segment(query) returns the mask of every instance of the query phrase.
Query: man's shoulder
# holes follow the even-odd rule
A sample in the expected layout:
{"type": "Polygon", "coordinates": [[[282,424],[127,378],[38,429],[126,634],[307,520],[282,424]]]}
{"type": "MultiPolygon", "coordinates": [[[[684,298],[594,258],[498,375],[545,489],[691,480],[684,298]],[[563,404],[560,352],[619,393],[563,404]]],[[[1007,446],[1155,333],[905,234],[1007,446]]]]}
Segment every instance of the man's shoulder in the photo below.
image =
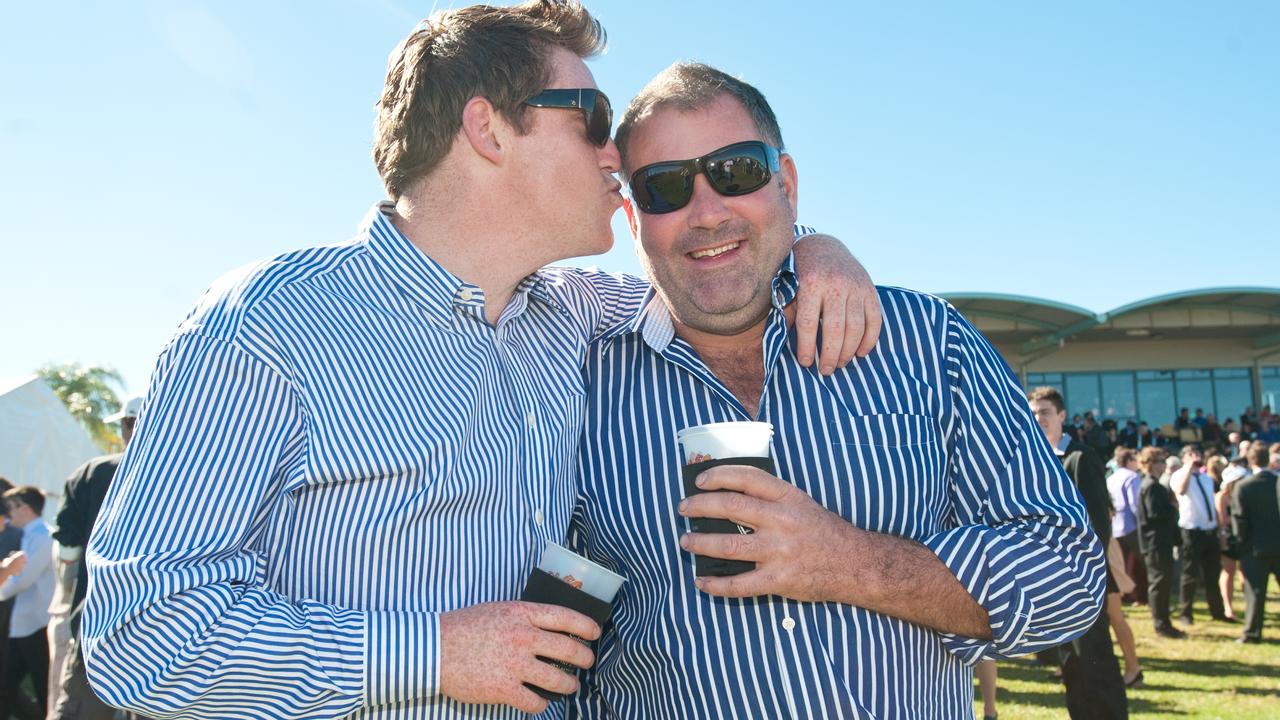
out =
{"type": "Polygon", "coordinates": [[[108,479],[115,471],[123,456],[122,452],[113,454],[96,457],[86,461],[74,475],[78,478],[82,478],[90,482],[105,475],[108,479]]]}
{"type": "Polygon", "coordinates": [[[1274,494],[1277,490],[1277,476],[1269,470],[1263,470],[1238,481],[1236,492],[1242,496],[1254,494],[1274,494]]]}
{"type": "Polygon", "coordinates": [[[286,299],[293,288],[310,283],[319,277],[333,272],[365,254],[365,246],[359,236],[353,239],[335,244],[299,249],[247,264],[223,274],[212,283],[179,328],[179,333],[195,332],[225,339],[233,338],[256,309],[290,302],[286,299]]]}
{"type": "Polygon", "coordinates": [[[917,325],[923,323],[943,325],[950,313],[958,313],[952,305],[944,299],[927,293],[894,286],[877,286],[877,291],[886,323],[893,322],[917,325]]]}

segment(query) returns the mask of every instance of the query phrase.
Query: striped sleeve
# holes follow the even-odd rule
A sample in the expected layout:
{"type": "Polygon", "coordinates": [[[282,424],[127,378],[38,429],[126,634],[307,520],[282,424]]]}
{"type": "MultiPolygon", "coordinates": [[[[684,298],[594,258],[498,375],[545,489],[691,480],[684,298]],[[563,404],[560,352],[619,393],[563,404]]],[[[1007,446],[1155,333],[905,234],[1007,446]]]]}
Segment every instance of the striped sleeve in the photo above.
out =
{"type": "Polygon", "coordinates": [[[305,458],[305,414],[285,378],[234,343],[188,331],[177,336],[159,359],[136,435],[110,489],[92,537],[87,558],[90,580],[82,631],[87,671],[96,692],[111,704],[157,717],[293,718],[346,716],[364,706],[430,695],[436,686],[437,619],[429,614],[364,612],[311,602],[292,601],[267,589],[268,559],[263,548],[291,485],[302,481],[305,458]]]}
{"type": "Polygon", "coordinates": [[[642,308],[650,289],[650,284],[642,278],[621,273],[608,273],[595,268],[586,269],[564,266],[557,266],[542,270],[552,281],[555,297],[565,304],[572,316],[585,327],[589,341],[593,341],[621,325],[632,321],[642,308]]]}
{"type": "Polygon", "coordinates": [[[1103,599],[1105,574],[1102,548],[1090,525],[1079,495],[1032,418],[1023,391],[999,355],[981,335],[951,307],[947,306],[945,369],[949,390],[943,402],[948,404],[946,435],[952,499],[958,526],[929,537],[925,543],[947,565],[971,595],[988,611],[993,638],[990,642],[942,633],[945,647],[969,664],[991,655],[1016,656],[1061,644],[1082,634],[1097,616],[1103,599]]]}

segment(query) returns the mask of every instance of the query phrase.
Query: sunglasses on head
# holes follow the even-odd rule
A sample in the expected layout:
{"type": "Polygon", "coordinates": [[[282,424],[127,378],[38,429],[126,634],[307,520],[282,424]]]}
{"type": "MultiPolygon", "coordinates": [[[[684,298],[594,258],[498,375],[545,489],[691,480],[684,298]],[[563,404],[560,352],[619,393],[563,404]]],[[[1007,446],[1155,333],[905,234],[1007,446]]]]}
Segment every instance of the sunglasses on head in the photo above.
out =
{"type": "Polygon", "coordinates": [[[779,150],[761,141],[745,141],[726,146],[700,157],[688,160],[659,162],[641,167],[632,174],[630,180],[630,194],[637,206],[644,212],[651,214],[661,214],[675,211],[687,205],[691,199],[696,176],[701,173],[716,192],[724,196],[737,196],[751,193],[765,186],[780,166],[779,150]]]}
{"type": "Polygon", "coordinates": [[[527,105],[544,108],[574,109],[583,111],[586,125],[587,135],[591,142],[600,147],[605,146],[610,137],[612,121],[612,108],[609,100],[604,93],[594,88],[576,88],[572,89],[546,89],[523,102],[527,105]]]}

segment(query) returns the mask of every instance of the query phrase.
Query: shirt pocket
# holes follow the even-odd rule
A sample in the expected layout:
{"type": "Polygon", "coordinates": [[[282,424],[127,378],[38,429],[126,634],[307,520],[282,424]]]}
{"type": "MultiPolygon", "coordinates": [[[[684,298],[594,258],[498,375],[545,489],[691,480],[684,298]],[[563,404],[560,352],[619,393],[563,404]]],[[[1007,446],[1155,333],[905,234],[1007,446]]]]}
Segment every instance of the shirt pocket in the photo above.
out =
{"type": "Polygon", "coordinates": [[[945,473],[946,461],[940,426],[932,416],[911,414],[884,413],[849,417],[836,421],[830,431],[834,486],[825,490],[844,499],[846,519],[865,529],[921,540],[938,531],[949,506],[945,473]]]}

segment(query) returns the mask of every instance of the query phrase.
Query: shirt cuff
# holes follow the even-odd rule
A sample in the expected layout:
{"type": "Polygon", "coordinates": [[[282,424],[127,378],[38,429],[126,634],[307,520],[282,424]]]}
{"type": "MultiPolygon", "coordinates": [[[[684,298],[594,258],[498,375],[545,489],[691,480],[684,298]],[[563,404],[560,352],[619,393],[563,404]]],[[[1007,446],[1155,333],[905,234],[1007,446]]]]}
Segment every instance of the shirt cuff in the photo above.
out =
{"type": "Polygon", "coordinates": [[[63,546],[58,543],[58,556],[61,561],[66,562],[73,562],[81,559],[83,552],[83,547],[79,546],[63,546]]]}
{"type": "Polygon", "coordinates": [[[992,655],[1004,656],[1022,654],[1025,650],[1014,650],[1022,644],[1034,614],[1034,607],[1031,599],[1016,582],[1013,572],[998,576],[991,569],[1003,557],[1025,551],[1017,543],[1005,539],[998,530],[981,524],[956,528],[934,535],[924,543],[948,567],[968,593],[987,611],[992,635],[992,640],[984,640],[947,633],[939,633],[945,648],[970,666],[992,655]]]}
{"type": "Polygon", "coordinates": [[[366,627],[366,653],[367,657],[366,698],[371,706],[404,702],[415,699],[428,698],[437,694],[439,686],[440,647],[439,616],[434,612],[368,612],[366,627]]]}

